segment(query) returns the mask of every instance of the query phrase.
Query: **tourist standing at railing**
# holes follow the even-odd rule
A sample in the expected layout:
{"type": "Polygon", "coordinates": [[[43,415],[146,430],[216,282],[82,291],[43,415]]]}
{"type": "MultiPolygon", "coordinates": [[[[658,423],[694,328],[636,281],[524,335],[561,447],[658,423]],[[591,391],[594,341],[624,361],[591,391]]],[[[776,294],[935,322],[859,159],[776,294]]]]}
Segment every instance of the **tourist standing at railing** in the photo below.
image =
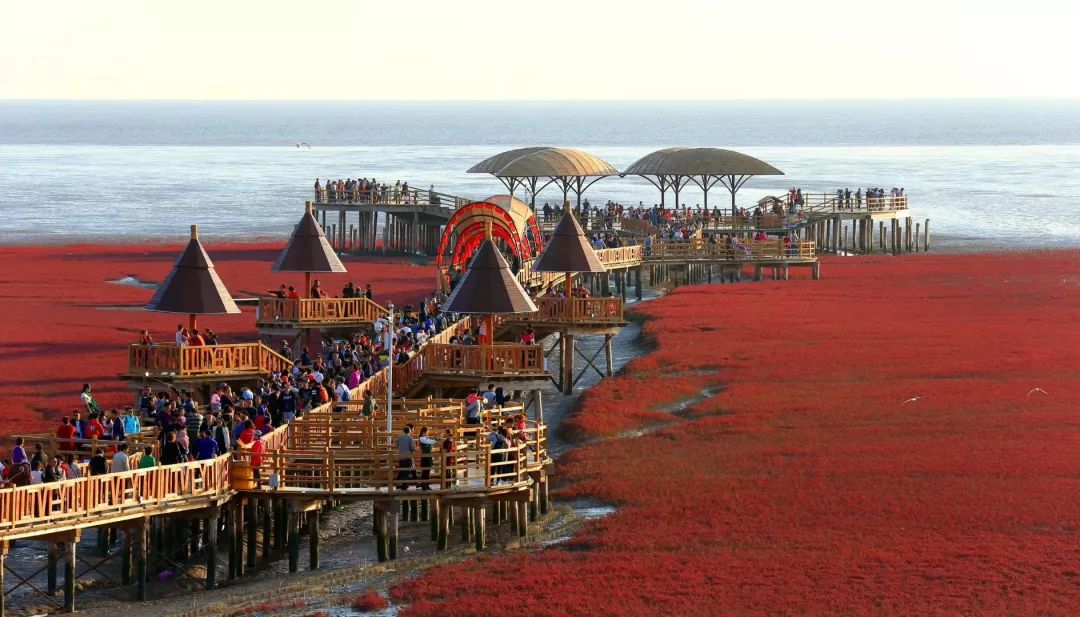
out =
{"type": "Polygon", "coordinates": [[[494,383],[489,383],[486,390],[482,393],[483,401],[484,405],[489,408],[494,407],[496,402],[495,385],[494,383]]]}
{"type": "Polygon", "coordinates": [[[138,435],[141,431],[141,421],[133,408],[129,407],[126,410],[126,415],[122,418],[124,434],[128,435],[138,435]]]}
{"type": "Polygon", "coordinates": [[[98,419],[98,413],[89,413],[89,417],[84,428],[84,437],[87,439],[99,439],[105,436],[104,427],[98,419]]]}
{"type": "MultiPolygon", "coordinates": [[[[492,473],[495,475],[502,475],[512,473],[516,462],[516,454],[511,452],[492,453],[492,473]]],[[[512,436],[508,429],[504,426],[498,426],[489,436],[489,441],[492,441],[492,450],[509,450],[512,446],[512,436]]],[[[498,484],[512,482],[510,478],[504,477],[499,479],[494,483],[498,484]]]]}
{"type": "Polygon", "coordinates": [[[535,334],[535,330],[532,326],[527,326],[520,339],[521,344],[526,345],[530,345],[535,344],[536,340],[535,334]]]}
{"type": "Polygon", "coordinates": [[[211,437],[208,431],[204,430],[200,432],[193,446],[193,450],[196,460],[210,460],[222,453],[219,451],[217,442],[211,437]]]}
{"type": "Polygon", "coordinates": [[[149,346],[154,344],[153,338],[147,330],[143,329],[141,331],[139,339],[137,344],[144,346],[149,346]]]}
{"type": "Polygon", "coordinates": [[[50,457],[43,473],[43,482],[47,483],[63,481],[67,479],[62,467],[61,462],[57,457],[50,457]]]}
{"type": "Polygon", "coordinates": [[[88,463],[89,476],[96,476],[108,474],[108,463],[101,448],[97,448],[94,452],[88,463]]]}
{"type": "Polygon", "coordinates": [[[36,467],[40,469],[43,469],[48,458],[44,451],[44,445],[40,442],[36,442],[34,448],[35,448],[34,453],[29,460],[31,467],[36,467]]]}
{"type": "Polygon", "coordinates": [[[231,433],[228,427],[223,424],[214,414],[207,414],[207,424],[205,430],[212,438],[215,442],[219,454],[224,453],[229,451],[231,442],[231,433]]]}
{"type": "Polygon", "coordinates": [[[165,433],[165,440],[161,450],[161,465],[171,465],[185,462],[185,453],[181,446],[177,441],[177,432],[169,431],[165,433]]]}
{"type": "Polygon", "coordinates": [[[126,443],[120,443],[115,454],[112,459],[111,473],[120,473],[129,471],[129,459],[127,454],[128,444],[126,443]]]}
{"type": "Polygon", "coordinates": [[[15,465],[29,464],[29,460],[24,445],[24,437],[17,437],[15,440],[15,445],[12,451],[12,463],[15,465]]]}
{"type": "Polygon", "coordinates": [[[432,455],[434,447],[438,442],[428,436],[429,429],[425,426],[420,429],[418,440],[421,453],[420,465],[421,467],[421,482],[419,486],[421,490],[430,490],[429,480],[434,462],[432,455]]]}
{"type": "Polygon", "coordinates": [[[145,446],[143,453],[139,458],[138,463],[138,469],[143,469],[152,468],[157,466],[157,461],[153,454],[153,446],[145,446]]]}
{"type": "Polygon", "coordinates": [[[42,484],[44,480],[44,476],[41,464],[39,464],[30,463],[30,484],[35,485],[42,484]]]}
{"type": "Polygon", "coordinates": [[[182,324],[178,324],[177,329],[175,335],[175,346],[180,347],[186,345],[187,343],[188,336],[186,328],[182,324]]]}
{"type": "Polygon", "coordinates": [[[81,418],[81,410],[74,410],[71,415],[71,424],[74,429],[74,437],[77,439],[81,439],[85,437],[85,423],[81,418]]]}
{"type": "Polygon", "coordinates": [[[62,418],[61,424],[56,431],[56,437],[60,440],[59,445],[62,450],[69,451],[75,450],[75,444],[73,440],[75,437],[75,429],[72,425],[69,417],[66,416],[62,418]]]}
{"type": "Polygon", "coordinates": [[[81,477],[81,472],[73,454],[67,454],[62,461],[62,468],[66,478],[69,479],[77,479],[81,477]]]}
{"type": "Polygon", "coordinates": [[[125,441],[126,436],[123,421],[120,417],[116,409],[111,410],[107,420],[108,426],[108,436],[113,440],[119,442],[125,441]]]}
{"type": "Polygon", "coordinates": [[[191,439],[185,427],[181,425],[175,432],[175,441],[181,449],[182,453],[182,457],[184,461],[187,461],[191,448],[191,439]]]}
{"type": "Polygon", "coordinates": [[[398,436],[395,442],[398,469],[397,478],[398,483],[397,487],[400,491],[408,488],[407,482],[415,479],[415,471],[413,468],[413,457],[416,451],[416,444],[411,434],[412,424],[406,424],[402,430],[402,434],[398,436]]]}
{"type": "Polygon", "coordinates": [[[285,422],[289,422],[295,419],[299,408],[299,395],[297,389],[286,383],[281,392],[281,401],[282,417],[285,422]]]}

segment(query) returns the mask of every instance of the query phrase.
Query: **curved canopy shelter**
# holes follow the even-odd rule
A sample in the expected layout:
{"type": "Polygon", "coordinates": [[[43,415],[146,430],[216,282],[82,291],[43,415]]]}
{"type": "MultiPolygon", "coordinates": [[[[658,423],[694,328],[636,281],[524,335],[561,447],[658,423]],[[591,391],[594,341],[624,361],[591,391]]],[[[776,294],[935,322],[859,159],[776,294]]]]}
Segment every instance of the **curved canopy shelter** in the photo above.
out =
{"type": "Polygon", "coordinates": [[[484,240],[490,224],[492,236],[503,243],[515,255],[522,261],[536,256],[542,247],[542,239],[534,214],[528,205],[507,195],[495,195],[483,201],[471,203],[457,210],[446,224],[440,243],[437,258],[437,267],[451,266],[459,270],[464,268],[484,240]]]}
{"type": "Polygon", "coordinates": [[[295,227],[291,237],[272,268],[272,272],[303,272],[305,276],[305,294],[310,298],[311,290],[310,279],[311,273],[343,273],[347,271],[329,243],[323,230],[314,217],[311,202],[307,202],[305,213],[295,227]]]}
{"type": "Polygon", "coordinates": [[[465,173],[484,173],[493,175],[513,194],[516,186],[525,186],[525,178],[510,177],[504,178],[500,177],[496,174],[508,164],[519,157],[541,150],[550,149],[546,146],[533,146],[513,149],[492,156],[470,167],[465,173]]]}
{"type": "Polygon", "coordinates": [[[570,210],[564,210],[563,215],[547,242],[543,252],[533,265],[533,272],[564,272],[565,295],[568,299],[572,294],[572,273],[592,273],[605,272],[606,270],[595,251],[589,243],[582,228],[570,210]]]}
{"type": "Polygon", "coordinates": [[[577,149],[551,147],[538,149],[524,154],[512,160],[494,174],[504,183],[516,181],[520,185],[529,186],[532,197],[531,205],[535,210],[535,197],[537,192],[553,183],[562,190],[564,204],[569,193],[573,192],[576,197],[576,204],[580,206],[582,193],[590,186],[601,178],[620,175],[618,170],[599,157],[577,149]],[[548,179],[543,185],[536,187],[541,179],[548,179]]]}
{"type": "Polygon", "coordinates": [[[750,178],[760,175],[783,175],[782,171],[754,157],[731,150],[715,148],[673,147],[656,151],[641,158],[626,169],[622,175],[637,175],[646,179],[661,191],[661,203],[663,207],[666,190],[674,191],[677,207],[680,191],[690,181],[703,190],[705,207],[708,207],[708,192],[718,182],[727,188],[731,194],[732,214],[736,214],[735,197],[737,192],[750,178]]]}
{"type": "Polygon", "coordinates": [[[149,311],[186,314],[190,316],[189,327],[195,330],[197,323],[197,315],[218,314],[240,314],[240,310],[218,276],[212,262],[198,238],[198,225],[191,225],[191,240],[175,263],[172,270],[145,307],[149,311]]]}

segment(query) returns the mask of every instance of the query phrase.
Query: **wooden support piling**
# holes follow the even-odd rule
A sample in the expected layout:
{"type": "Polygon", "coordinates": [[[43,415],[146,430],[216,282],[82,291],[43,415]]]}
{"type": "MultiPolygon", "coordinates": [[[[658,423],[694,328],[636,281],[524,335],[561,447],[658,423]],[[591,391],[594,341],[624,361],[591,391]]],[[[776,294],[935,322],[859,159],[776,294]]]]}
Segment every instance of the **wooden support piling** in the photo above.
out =
{"type": "Polygon", "coordinates": [[[402,505],[398,500],[391,503],[392,510],[389,517],[388,541],[388,559],[395,560],[398,558],[399,541],[399,520],[398,511],[402,505]]]}
{"type": "Polygon", "coordinates": [[[76,571],[77,559],[76,555],[77,541],[73,539],[64,542],[65,546],[65,572],[63,593],[64,599],[64,612],[71,613],[75,612],[76,571]]]}
{"type": "Polygon", "coordinates": [[[58,555],[62,545],[55,542],[49,542],[47,550],[47,590],[49,594],[54,594],[58,588],[58,555]]]}
{"type": "Polygon", "coordinates": [[[268,563],[271,559],[272,551],[271,539],[273,526],[273,511],[271,499],[265,498],[260,501],[262,512],[262,546],[263,544],[262,556],[264,563],[268,563]]]}
{"type": "Polygon", "coordinates": [[[482,551],[486,549],[486,526],[485,505],[479,505],[474,508],[476,512],[473,518],[474,528],[473,532],[474,536],[474,544],[477,551],[482,551]]]}
{"type": "Polygon", "coordinates": [[[449,543],[449,534],[451,523],[451,515],[453,508],[449,502],[447,503],[438,503],[437,512],[438,525],[436,541],[436,550],[443,551],[447,550],[449,543]]]}
{"type": "MultiPolygon", "coordinates": [[[[147,597],[147,588],[148,566],[150,539],[150,519],[145,517],[135,529],[135,569],[136,599],[140,601],[145,601],[147,597]]],[[[215,539],[216,537],[216,526],[215,528],[215,539]]]]}
{"type": "Polygon", "coordinates": [[[289,516],[288,547],[288,568],[290,573],[295,573],[299,571],[300,535],[300,522],[301,512],[290,509],[289,516]]]}
{"type": "Polygon", "coordinates": [[[246,505],[247,511],[246,515],[247,533],[246,549],[247,567],[253,569],[256,565],[257,549],[258,545],[257,538],[258,508],[258,501],[254,498],[248,498],[246,505]]]}
{"type": "Polygon", "coordinates": [[[206,519],[206,566],[205,581],[206,589],[211,590],[217,587],[217,544],[219,520],[217,515],[212,515],[206,519]]]}
{"type": "Polygon", "coordinates": [[[320,550],[319,525],[319,510],[312,510],[307,513],[308,517],[309,557],[309,570],[315,570],[319,569],[320,550]]]}

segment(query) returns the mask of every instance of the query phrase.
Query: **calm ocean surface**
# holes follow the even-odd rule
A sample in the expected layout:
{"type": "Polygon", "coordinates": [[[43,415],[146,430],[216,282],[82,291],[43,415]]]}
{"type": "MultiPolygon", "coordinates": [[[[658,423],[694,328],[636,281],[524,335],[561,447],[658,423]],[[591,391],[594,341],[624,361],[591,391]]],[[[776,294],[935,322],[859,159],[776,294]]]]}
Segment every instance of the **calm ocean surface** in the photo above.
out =
{"type": "MultiPolygon", "coordinates": [[[[489,103],[83,103],[0,102],[0,243],[92,241],[109,238],[181,240],[189,224],[199,223],[204,236],[232,240],[285,234],[294,224],[315,177],[369,177],[478,198],[503,192],[495,178],[463,173],[471,164],[505,149],[527,145],[573,146],[589,150],[621,168],[655,149],[678,144],[737,148],[778,166],[787,176],[755,178],[740,193],[740,206],[796,185],[814,193],[858,186],[904,187],[911,197],[915,220],[930,218],[935,236],[976,243],[1080,246],[1080,101],[912,102],[489,103]],[[297,150],[298,141],[310,144],[311,150],[297,150]]],[[[656,190],[639,180],[605,179],[586,192],[594,205],[614,198],[630,204],[658,202],[656,190]]],[[[700,204],[701,194],[687,189],[681,202],[700,204]]],[[[716,191],[709,205],[725,203],[726,191],[716,191]]],[[[560,199],[554,192],[540,194],[539,201],[560,199]]]]}

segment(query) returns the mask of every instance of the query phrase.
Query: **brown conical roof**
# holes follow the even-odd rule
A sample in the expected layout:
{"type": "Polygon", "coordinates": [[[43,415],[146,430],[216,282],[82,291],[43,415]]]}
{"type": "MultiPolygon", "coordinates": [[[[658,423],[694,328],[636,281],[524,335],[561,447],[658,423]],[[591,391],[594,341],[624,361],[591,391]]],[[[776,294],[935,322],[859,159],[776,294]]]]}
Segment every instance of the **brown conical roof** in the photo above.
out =
{"type": "Polygon", "coordinates": [[[241,312],[228,291],[216,273],[214,265],[198,239],[197,226],[191,225],[191,239],[184,251],[177,260],[165,281],[158,287],[155,295],[145,307],[146,310],[163,312],[189,314],[235,314],[241,312]]]}
{"type": "Polygon", "coordinates": [[[288,242],[272,268],[272,272],[330,272],[343,273],[347,271],[328,241],[322,228],[315,219],[310,202],[307,202],[305,213],[296,226],[288,242]]]}
{"type": "Polygon", "coordinates": [[[469,263],[466,273],[442,306],[445,312],[468,314],[501,314],[534,312],[538,310],[536,306],[520,284],[491,238],[483,242],[469,263]]]}
{"type": "Polygon", "coordinates": [[[548,239],[542,252],[531,269],[540,272],[569,272],[573,273],[592,272],[602,272],[606,270],[595,251],[590,245],[581,226],[570,211],[566,209],[560,221],[548,239]]]}

